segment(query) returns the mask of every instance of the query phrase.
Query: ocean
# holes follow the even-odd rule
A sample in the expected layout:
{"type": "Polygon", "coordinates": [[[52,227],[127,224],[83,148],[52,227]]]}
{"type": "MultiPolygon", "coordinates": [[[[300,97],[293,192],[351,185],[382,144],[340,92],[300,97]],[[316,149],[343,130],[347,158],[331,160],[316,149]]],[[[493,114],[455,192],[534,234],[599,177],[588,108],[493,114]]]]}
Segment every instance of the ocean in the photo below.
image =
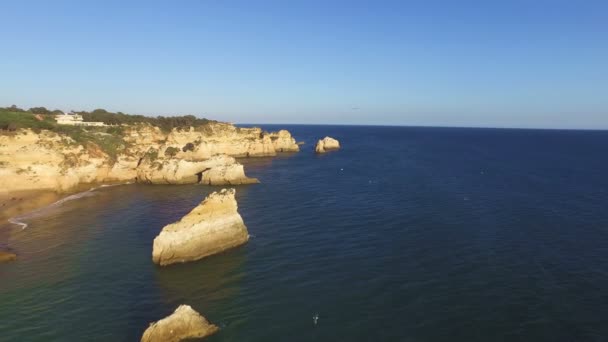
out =
{"type": "Polygon", "coordinates": [[[151,262],[152,241],[164,225],[178,220],[217,187],[197,185],[170,186],[122,185],[94,189],[16,220],[29,226],[10,224],[0,226],[0,241],[19,254],[19,261],[0,265],[0,341],[138,341],[150,322],[166,317],[180,304],[188,304],[222,329],[204,341],[555,341],[608,341],[608,131],[596,131],[283,125],[261,127],[273,130],[285,128],[305,143],[299,153],[241,160],[249,176],[260,178],[261,184],[236,186],[239,210],[252,238],[247,244],[197,262],[159,268],[151,262]],[[318,156],[313,151],[316,140],[328,135],[339,139],[343,149],[318,156]]]}

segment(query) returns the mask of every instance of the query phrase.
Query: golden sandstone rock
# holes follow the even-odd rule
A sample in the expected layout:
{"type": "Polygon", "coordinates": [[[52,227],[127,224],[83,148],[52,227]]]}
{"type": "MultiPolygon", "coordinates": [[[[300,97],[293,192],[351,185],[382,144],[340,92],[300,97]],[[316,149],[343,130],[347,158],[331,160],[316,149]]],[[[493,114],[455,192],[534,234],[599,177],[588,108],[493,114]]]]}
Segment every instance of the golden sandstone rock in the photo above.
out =
{"type": "Polygon", "coordinates": [[[165,134],[158,128],[145,123],[121,127],[122,132],[115,135],[101,132],[96,134],[100,137],[119,137],[125,147],[118,149],[116,155],[111,156],[94,144],[78,142],[66,135],[44,130],[37,133],[26,128],[9,134],[0,134],[0,195],[17,191],[38,190],[69,191],[80,184],[107,182],[130,182],[138,180],[149,183],[181,183],[200,180],[189,173],[193,169],[200,168],[200,164],[195,163],[206,161],[217,166],[209,169],[209,174],[200,179],[203,184],[238,184],[254,182],[240,173],[241,165],[229,159],[223,159],[226,165],[220,166],[217,160],[211,161],[218,153],[233,157],[275,156],[277,151],[298,151],[299,147],[289,132],[284,130],[274,133],[267,133],[258,128],[240,128],[228,123],[215,122],[204,126],[173,130],[165,134]],[[143,162],[153,154],[159,162],[155,164],[157,173],[145,169],[155,162],[143,162]],[[183,180],[176,178],[183,174],[188,178],[183,180]]]}
{"type": "Polygon", "coordinates": [[[234,189],[224,189],[218,192],[213,192],[201,203],[179,221],[165,226],[160,233],[154,240],[152,256],[153,262],[162,266],[177,263],[198,260],[205,257],[245,243],[249,238],[247,229],[239,213],[234,189]]]}
{"type": "Polygon", "coordinates": [[[202,316],[188,305],[180,305],[170,316],[153,323],[146,329],[141,339],[141,342],[178,342],[186,339],[197,338],[202,338],[210,335],[220,330],[217,326],[210,323],[202,316]]]}
{"type": "Polygon", "coordinates": [[[318,153],[324,153],[330,150],[335,150],[340,148],[340,144],[339,144],[338,140],[335,139],[330,137],[326,137],[323,139],[318,141],[315,148],[315,152],[318,153]]]}
{"type": "Polygon", "coordinates": [[[259,183],[257,179],[247,177],[244,172],[244,167],[233,158],[226,155],[217,155],[203,161],[193,161],[175,158],[169,159],[144,160],[137,168],[137,178],[138,182],[154,184],[179,184],[198,183],[210,185],[233,185],[259,183]]]}

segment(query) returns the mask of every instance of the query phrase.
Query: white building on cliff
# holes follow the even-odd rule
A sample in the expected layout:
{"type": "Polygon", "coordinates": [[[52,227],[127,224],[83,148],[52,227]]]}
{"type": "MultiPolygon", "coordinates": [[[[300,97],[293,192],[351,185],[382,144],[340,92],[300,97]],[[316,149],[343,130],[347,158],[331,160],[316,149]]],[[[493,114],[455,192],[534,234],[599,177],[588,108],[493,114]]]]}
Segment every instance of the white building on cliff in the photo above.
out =
{"type": "Polygon", "coordinates": [[[63,113],[63,114],[55,116],[55,119],[59,125],[85,126],[105,126],[104,122],[87,122],[83,121],[83,119],[81,115],[70,113],[71,114],[63,113]]]}

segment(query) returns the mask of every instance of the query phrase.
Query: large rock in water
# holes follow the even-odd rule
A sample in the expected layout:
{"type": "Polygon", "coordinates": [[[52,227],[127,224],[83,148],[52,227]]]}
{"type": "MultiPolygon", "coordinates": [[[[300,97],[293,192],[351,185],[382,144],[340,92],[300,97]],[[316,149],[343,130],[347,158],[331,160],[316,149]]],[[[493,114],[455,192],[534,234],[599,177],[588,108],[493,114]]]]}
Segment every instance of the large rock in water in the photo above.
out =
{"type": "Polygon", "coordinates": [[[259,183],[258,179],[246,177],[243,165],[239,163],[232,157],[225,155],[215,155],[209,159],[201,161],[192,161],[174,158],[168,159],[153,159],[149,157],[143,159],[137,169],[137,182],[156,184],[192,184],[199,183],[211,185],[233,185],[259,183]]]}
{"type": "Polygon", "coordinates": [[[340,148],[340,146],[339,141],[333,138],[329,137],[325,137],[324,139],[318,141],[315,148],[315,152],[318,153],[324,153],[330,150],[335,150],[340,148]]]}
{"type": "Polygon", "coordinates": [[[2,251],[0,249],[0,262],[4,262],[13,261],[17,259],[17,258],[16,254],[8,252],[2,251]]]}
{"type": "Polygon", "coordinates": [[[186,339],[195,338],[202,338],[210,335],[218,331],[218,327],[210,323],[202,316],[188,305],[180,305],[171,315],[152,324],[148,327],[141,338],[141,342],[178,342],[186,339]]]}
{"type": "Polygon", "coordinates": [[[294,139],[289,131],[285,130],[280,130],[277,132],[267,133],[272,142],[275,151],[280,152],[299,152],[299,146],[294,139]]]}
{"type": "Polygon", "coordinates": [[[201,203],[179,221],[165,226],[160,233],[154,240],[152,258],[155,264],[163,265],[198,260],[205,257],[245,243],[249,238],[247,228],[238,212],[234,189],[224,189],[219,192],[213,192],[201,203]]]}

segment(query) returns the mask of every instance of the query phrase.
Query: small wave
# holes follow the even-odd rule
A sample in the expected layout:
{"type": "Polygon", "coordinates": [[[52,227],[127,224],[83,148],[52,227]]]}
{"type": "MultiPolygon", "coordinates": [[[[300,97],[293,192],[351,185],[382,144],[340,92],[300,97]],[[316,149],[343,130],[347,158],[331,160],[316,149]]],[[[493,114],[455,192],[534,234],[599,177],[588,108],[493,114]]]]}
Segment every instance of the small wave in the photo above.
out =
{"type": "Polygon", "coordinates": [[[19,222],[17,218],[12,218],[8,220],[9,223],[21,226],[22,228],[23,229],[27,228],[28,225],[25,223],[20,221],[19,222]]]}
{"type": "Polygon", "coordinates": [[[126,183],[108,184],[103,184],[97,187],[93,187],[89,190],[74,194],[68,196],[50,204],[44,207],[37,209],[26,214],[17,216],[9,219],[8,221],[9,223],[21,226],[23,230],[28,227],[27,223],[23,222],[23,220],[30,219],[41,215],[51,210],[60,206],[66,202],[81,198],[93,196],[95,190],[102,188],[110,187],[127,184],[131,184],[131,182],[126,183]]]}

